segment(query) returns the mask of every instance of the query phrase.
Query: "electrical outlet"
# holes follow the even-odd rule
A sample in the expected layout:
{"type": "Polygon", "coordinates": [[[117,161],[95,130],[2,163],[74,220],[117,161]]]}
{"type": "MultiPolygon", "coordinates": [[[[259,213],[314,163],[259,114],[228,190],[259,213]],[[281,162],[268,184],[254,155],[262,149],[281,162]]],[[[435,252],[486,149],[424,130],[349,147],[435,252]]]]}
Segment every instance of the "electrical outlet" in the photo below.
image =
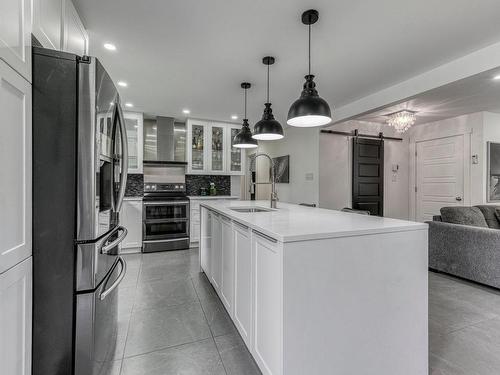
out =
{"type": "Polygon", "coordinates": [[[479,164],[479,161],[478,154],[474,154],[473,156],[472,154],[472,164],[479,164]]]}
{"type": "Polygon", "coordinates": [[[305,176],[306,181],[310,181],[314,180],[314,174],[312,173],[306,173],[305,176]]]}

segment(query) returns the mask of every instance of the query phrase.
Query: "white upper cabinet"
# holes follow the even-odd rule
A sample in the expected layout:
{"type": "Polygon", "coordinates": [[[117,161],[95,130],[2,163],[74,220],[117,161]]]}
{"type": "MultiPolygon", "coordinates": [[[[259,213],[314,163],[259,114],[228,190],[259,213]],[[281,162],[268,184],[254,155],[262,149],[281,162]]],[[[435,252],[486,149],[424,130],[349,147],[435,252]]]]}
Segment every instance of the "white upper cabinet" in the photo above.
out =
{"type": "Polygon", "coordinates": [[[43,47],[59,50],[62,50],[63,16],[63,0],[33,0],[33,34],[43,47]]]}
{"type": "Polygon", "coordinates": [[[242,150],[232,147],[232,140],[241,127],[233,124],[213,122],[192,119],[188,119],[187,124],[187,138],[188,142],[187,155],[188,168],[187,173],[192,174],[209,174],[232,175],[240,175],[244,174],[244,160],[242,150]]]}
{"type": "Polygon", "coordinates": [[[228,162],[227,168],[229,173],[233,175],[240,175],[244,174],[245,170],[245,159],[244,150],[239,148],[233,147],[233,140],[237,133],[241,130],[241,126],[236,126],[232,125],[228,127],[227,136],[228,136],[227,143],[228,147],[227,148],[228,154],[227,158],[228,162]]]}
{"type": "Polygon", "coordinates": [[[209,163],[210,167],[209,168],[212,173],[216,172],[222,173],[226,171],[226,159],[227,155],[226,134],[227,127],[223,124],[214,124],[212,123],[209,128],[209,138],[210,150],[209,163]]]}
{"type": "Polygon", "coordinates": [[[209,127],[209,123],[205,121],[195,120],[188,119],[187,124],[187,145],[186,149],[187,151],[188,173],[203,173],[209,170],[207,162],[208,156],[207,148],[208,142],[207,134],[209,127]]]}
{"type": "Polygon", "coordinates": [[[88,34],[71,0],[65,0],[64,5],[63,34],[63,51],[74,53],[80,55],[84,55],[88,54],[88,45],[89,41],[88,34]]]}
{"type": "Polygon", "coordinates": [[[33,0],[33,34],[43,47],[52,49],[61,50],[81,55],[87,54],[89,46],[89,37],[77,12],[71,0],[33,0]]]}
{"type": "Polygon", "coordinates": [[[127,132],[128,146],[128,173],[136,173],[143,174],[143,113],[128,112],[124,112],[125,123],[127,132]]]}
{"type": "Polygon", "coordinates": [[[31,0],[0,0],[0,59],[4,61],[29,81],[31,82],[31,0]]]}
{"type": "Polygon", "coordinates": [[[31,188],[32,165],[31,152],[32,148],[31,137],[32,130],[31,123],[32,105],[31,94],[31,85],[20,75],[0,60],[0,112],[2,116],[0,123],[0,160],[4,161],[0,173],[0,274],[31,255],[32,245],[31,227],[32,223],[31,188]]]}

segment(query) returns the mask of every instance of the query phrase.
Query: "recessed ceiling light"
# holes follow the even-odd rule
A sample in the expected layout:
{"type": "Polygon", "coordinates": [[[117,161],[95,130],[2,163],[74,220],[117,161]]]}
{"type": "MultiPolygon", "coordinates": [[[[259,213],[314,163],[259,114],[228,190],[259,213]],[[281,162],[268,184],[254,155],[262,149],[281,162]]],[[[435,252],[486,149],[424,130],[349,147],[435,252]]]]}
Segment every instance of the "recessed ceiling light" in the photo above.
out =
{"type": "Polygon", "coordinates": [[[236,115],[232,115],[231,118],[233,120],[237,120],[238,118],[238,116],[236,115]]]}
{"type": "Polygon", "coordinates": [[[116,50],[116,46],[113,44],[109,43],[105,43],[104,46],[104,48],[111,51],[115,51],[116,50]]]}
{"type": "Polygon", "coordinates": [[[181,111],[185,114],[190,114],[190,110],[188,109],[184,109],[181,111]]]}
{"type": "Polygon", "coordinates": [[[493,78],[495,80],[500,80],[500,75],[498,75],[493,78]]]}
{"type": "Polygon", "coordinates": [[[128,83],[123,81],[118,81],[117,84],[122,87],[127,87],[128,85],[128,83]]]}
{"type": "Polygon", "coordinates": [[[128,107],[133,107],[133,104],[131,103],[125,103],[125,106],[128,107]]]}

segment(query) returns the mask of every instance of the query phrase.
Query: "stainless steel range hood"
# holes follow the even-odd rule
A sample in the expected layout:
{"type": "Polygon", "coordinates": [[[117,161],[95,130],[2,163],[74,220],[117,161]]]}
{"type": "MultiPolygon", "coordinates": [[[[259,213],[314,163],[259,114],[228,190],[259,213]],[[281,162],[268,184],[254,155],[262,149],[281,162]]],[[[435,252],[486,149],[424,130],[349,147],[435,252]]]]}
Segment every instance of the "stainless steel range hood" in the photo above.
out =
{"type": "Polygon", "coordinates": [[[186,148],[186,128],[184,123],[176,122],[174,118],[158,116],[156,119],[144,119],[144,165],[187,165],[185,154],[186,148]]]}

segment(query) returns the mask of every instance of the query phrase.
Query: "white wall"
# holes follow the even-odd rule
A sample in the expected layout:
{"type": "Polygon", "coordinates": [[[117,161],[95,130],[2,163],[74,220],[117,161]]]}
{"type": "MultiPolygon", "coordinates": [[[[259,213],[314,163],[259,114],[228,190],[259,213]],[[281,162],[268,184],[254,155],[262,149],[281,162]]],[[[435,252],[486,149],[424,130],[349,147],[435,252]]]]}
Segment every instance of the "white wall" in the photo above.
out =
{"type": "Polygon", "coordinates": [[[468,172],[464,177],[465,184],[464,201],[464,205],[476,205],[484,202],[485,181],[483,172],[485,160],[483,153],[483,113],[479,112],[421,125],[414,126],[408,133],[410,141],[410,218],[415,219],[415,194],[414,190],[415,182],[415,152],[416,142],[458,135],[464,135],[465,142],[464,153],[464,158],[468,172]],[[479,164],[472,164],[471,157],[475,154],[479,155],[479,164]]]}
{"type": "MultiPolygon", "coordinates": [[[[468,164],[468,175],[464,176],[464,180],[468,191],[468,195],[465,199],[464,204],[471,205],[488,204],[486,195],[488,178],[487,165],[487,142],[500,142],[500,114],[488,112],[478,112],[431,123],[419,125],[414,127],[409,131],[410,145],[410,219],[414,219],[414,201],[415,197],[412,188],[414,185],[414,175],[415,171],[414,166],[415,161],[414,152],[416,142],[428,139],[433,139],[462,134],[465,136],[466,143],[464,154],[464,159],[468,164]],[[478,155],[478,163],[473,165],[472,161],[472,155],[478,155]]],[[[498,204],[498,202],[494,202],[490,204],[498,204]]]]}
{"type": "MultiPolygon", "coordinates": [[[[284,131],[285,136],[282,140],[272,141],[259,141],[259,146],[257,150],[252,150],[248,151],[248,155],[258,152],[263,152],[268,154],[272,157],[290,155],[290,183],[283,183],[277,184],[277,190],[280,201],[294,203],[314,203],[318,204],[319,198],[319,184],[318,180],[319,172],[319,129],[286,128],[284,131]]],[[[268,181],[269,177],[269,161],[262,157],[257,160],[257,181],[268,181]]],[[[270,187],[266,185],[258,185],[256,198],[265,200],[269,199],[270,191],[270,187]]]]}
{"type": "MultiPolygon", "coordinates": [[[[352,137],[321,133],[319,141],[319,197],[320,207],[334,209],[340,209],[344,207],[352,207],[352,137]]],[[[408,138],[403,136],[403,141],[384,141],[384,216],[403,219],[408,219],[408,138]],[[400,166],[398,172],[392,173],[392,164],[400,166]]],[[[394,133],[393,129],[385,125],[374,123],[355,121],[349,121],[329,128],[333,130],[342,131],[351,131],[357,128],[361,133],[375,135],[381,132],[388,136],[402,137],[394,133]]]]}
{"type": "MultiPolygon", "coordinates": [[[[486,184],[488,183],[487,158],[487,142],[495,142],[500,143],[500,114],[488,112],[483,112],[483,126],[482,153],[479,154],[479,159],[482,166],[483,176],[482,180],[485,187],[482,190],[482,203],[487,203],[487,188],[486,184]]],[[[493,204],[498,204],[498,202],[494,202],[493,204]]]]}

